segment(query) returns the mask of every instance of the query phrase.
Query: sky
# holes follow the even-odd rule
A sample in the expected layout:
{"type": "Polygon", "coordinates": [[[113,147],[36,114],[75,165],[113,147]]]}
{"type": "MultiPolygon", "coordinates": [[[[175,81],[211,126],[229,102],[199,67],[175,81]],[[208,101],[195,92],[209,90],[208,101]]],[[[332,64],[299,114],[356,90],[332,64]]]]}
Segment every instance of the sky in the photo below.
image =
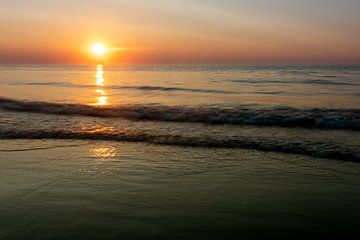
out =
{"type": "Polygon", "coordinates": [[[88,50],[93,42],[102,42],[111,49],[104,60],[115,64],[136,63],[223,63],[268,64],[286,63],[293,64],[334,63],[360,63],[360,0],[177,0],[0,0],[0,63],[38,63],[47,64],[84,63],[96,61],[88,50]]]}

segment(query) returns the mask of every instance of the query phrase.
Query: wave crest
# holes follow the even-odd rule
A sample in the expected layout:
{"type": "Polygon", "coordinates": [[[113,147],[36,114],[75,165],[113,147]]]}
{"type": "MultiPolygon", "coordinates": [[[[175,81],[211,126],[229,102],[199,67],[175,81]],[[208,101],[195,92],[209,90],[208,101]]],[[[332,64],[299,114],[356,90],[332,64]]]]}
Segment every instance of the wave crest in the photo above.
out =
{"type": "Polygon", "coordinates": [[[115,141],[143,142],[166,145],[173,145],[193,147],[222,148],[238,148],[259,150],[263,151],[287,153],[305,155],[316,157],[354,161],[360,161],[360,149],[353,146],[349,146],[341,144],[326,142],[317,142],[293,141],[255,137],[240,137],[223,139],[219,138],[213,138],[175,135],[155,134],[133,131],[121,131],[111,132],[107,131],[99,132],[90,132],[86,131],[80,132],[57,130],[39,130],[33,131],[0,131],[0,139],[65,139],[88,140],[115,141]]]}
{"type": "Polygon", "coordinates": [[[70,104],[22,101],[3,98],[0,98],[0,108],[5,110],[23,112],[29,112],[47,114],[78,115],[107,118],[123,118],[133,120],[175,121],[178,122],[193,122],[217,124],[229,124],[250,125],[309,128],[322,128],[337,129],[360,130],[360,109],[325,109],[321,108],[315,109],[301,109],[286,107],[263,108],[247,106],[229,107],[213,107],[199,106],[195,107],[179,106],[149,105],[124,105],[104,107],[76,104],[70,104]]]}

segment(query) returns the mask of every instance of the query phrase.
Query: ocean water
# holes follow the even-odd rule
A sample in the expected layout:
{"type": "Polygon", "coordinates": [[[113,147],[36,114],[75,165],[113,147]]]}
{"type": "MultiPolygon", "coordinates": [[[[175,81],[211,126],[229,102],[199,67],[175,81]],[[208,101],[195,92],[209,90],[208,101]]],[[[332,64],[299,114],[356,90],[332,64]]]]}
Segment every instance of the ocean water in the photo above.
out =
{"type": "Polygon", "coordinates": [[[301,238],[315,236],[334,238],[359,234],[360,210],[360,164],[360,65],[272,66],[219,65],[48,66],[3,65],[0,71],[0,239],[80,239],[218,239],[301,238]]]}

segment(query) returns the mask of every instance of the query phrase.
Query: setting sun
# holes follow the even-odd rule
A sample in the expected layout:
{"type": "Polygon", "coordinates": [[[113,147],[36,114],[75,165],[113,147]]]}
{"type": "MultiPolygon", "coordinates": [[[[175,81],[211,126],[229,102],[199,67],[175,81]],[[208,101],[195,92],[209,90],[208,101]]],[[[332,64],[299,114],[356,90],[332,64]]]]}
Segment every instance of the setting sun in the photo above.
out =
{"type": "Polygon", "coordinates": [[[92,45],[91,48],[91,52],[96,55],[99,56],[101,56],[105,54],[107,50],[106,46],[100,43],[96,43],[92,45]]]}
{"type": "Polygon", "coordinates": [[[0,0],[0,240],[23,239],[29,240],[64,239],[199,239],[277,239],[286,238],[307,239],[350,239],[360,233],[360,0],[86,0],[0,0]]]}

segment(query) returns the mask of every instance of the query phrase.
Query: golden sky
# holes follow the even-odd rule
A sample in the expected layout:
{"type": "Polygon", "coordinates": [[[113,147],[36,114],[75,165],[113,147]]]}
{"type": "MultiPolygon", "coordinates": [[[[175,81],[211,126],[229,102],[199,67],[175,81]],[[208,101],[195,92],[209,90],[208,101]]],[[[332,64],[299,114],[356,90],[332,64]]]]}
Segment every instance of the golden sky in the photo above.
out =
{"type": "Polygon", "coordinates": [[[77,63],[85,64],[95,60],[88,50],[93,42],[103,42],[109,49],[103,60],[114,64],[129,63],[360,63],[360,20],[358,16],[360,11],[360,0],[305,0],[301,1],[279,0],[118,0],[0,0],[0,63],[46,63],[50,64],[77,63]]]}

